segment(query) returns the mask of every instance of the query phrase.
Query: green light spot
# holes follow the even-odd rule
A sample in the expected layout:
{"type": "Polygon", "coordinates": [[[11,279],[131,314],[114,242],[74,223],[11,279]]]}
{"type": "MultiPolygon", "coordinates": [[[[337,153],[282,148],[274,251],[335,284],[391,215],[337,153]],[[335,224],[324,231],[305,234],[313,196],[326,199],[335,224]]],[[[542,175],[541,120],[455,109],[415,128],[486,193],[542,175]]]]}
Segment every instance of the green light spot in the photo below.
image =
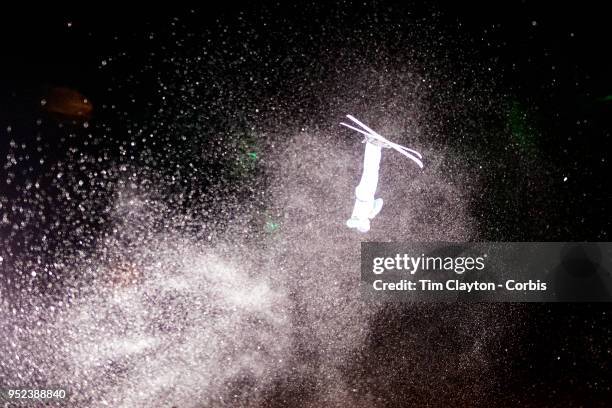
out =
{"type": "Polygon", "coordinates": [[[608,95],[600,99],[601,101],[605,102],[612,101],[612,95],[608,95]]]}
{"type": "Polygon", "coordinates": [[[265,232],[270,233],[272,233],[276,231],[280,228],[280,224],[271,220],[267,220],[264,227],[265,232]]]}
{"type": "Polygon", "coordinates": [[[236,146],[236,154],[231,173],[233,177],[244,179],[255,175],[258,167],[258,161],[259,155],[255,141],[248,135],[243,135],[236,146]]]}
{"type": "Polygon", "coordinates": [[[528,120],[526,111],[518,102],[514,102],[511,107],[508,113],[508,123],[514,142],[520,147],[523,152],[531,154],[536,153],[536,133],[530,124],[528,120]]]}

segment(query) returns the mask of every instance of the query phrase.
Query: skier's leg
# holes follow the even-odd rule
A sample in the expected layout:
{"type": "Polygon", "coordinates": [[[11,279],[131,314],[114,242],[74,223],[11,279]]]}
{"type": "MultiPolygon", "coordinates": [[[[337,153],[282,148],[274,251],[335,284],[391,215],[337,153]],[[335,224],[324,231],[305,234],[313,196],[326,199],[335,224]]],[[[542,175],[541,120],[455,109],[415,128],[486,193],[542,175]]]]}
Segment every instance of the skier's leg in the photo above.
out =
{"type": "Polygon", "coordinates": [[[383,199],[381,198],[376,198],[373,203],[373,207],[369,215],[368,216],[369,219],[372,219],[376,217],[381,210],[383,205],[383,199]]]}
{"type": "Polygon", "coordinates": [[[356,198],[363,201],[373,201],[377,187],[379,175],[379,169],[381,157],[381,152],[382,148],[372,143],[366,143],[365,150],[362,176],[360,182],[355,191],[356,198]]]}
{"type": "Polygon", "coordinates": [[[356,199],[352,217],[346,221],[346,225],[350,228],[355,228],[361,232],[368,232],[370,228],[370,220],[367,216],[364,218],[359,218],[360,214],[366,213],[371,210],[370,203],[365,201],[361,201],[356,199]]]}
{"type": "Polygon", "coordinates": [[[363,172],[360,183],[355,190],[356,199],[351,219],[347,220],[347,226],[357,229],[362,232],[367,232],[369,229],[369,219],[376,215],[382,205],[382,200],[379,207],[376,212],[374,196],[377,188],[381,155],[381,147],[370,143],[366,143],[364,158],[363,172]]]}

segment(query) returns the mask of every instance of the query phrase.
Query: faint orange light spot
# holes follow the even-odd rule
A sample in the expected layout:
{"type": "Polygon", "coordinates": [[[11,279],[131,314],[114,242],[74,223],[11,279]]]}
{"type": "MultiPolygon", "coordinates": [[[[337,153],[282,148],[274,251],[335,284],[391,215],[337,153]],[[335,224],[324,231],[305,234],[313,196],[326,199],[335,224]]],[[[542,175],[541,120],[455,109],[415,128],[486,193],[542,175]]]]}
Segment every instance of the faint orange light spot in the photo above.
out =
{"type": "Polygon", "coordinates": [[[41,106],[48,112],[55,115],[58,115],[66,119],[81,120],[86,120],[91,118],[93,110],[93,106],[89,99],[76,90],[64,87],[53,87],[41,102],[41,106]]]}

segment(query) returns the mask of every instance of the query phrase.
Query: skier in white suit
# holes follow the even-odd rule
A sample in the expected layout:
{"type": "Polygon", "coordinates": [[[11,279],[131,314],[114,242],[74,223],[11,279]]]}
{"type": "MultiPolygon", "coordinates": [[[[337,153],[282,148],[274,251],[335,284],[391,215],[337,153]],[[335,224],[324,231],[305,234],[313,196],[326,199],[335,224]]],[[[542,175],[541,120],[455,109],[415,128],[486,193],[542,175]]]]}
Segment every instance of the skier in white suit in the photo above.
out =
{"type": "Polygon", "coordinates": [[[350,228],[354,228],[363,233],[368,232],[370,228],[370,221],[379,213],[382,208],[383,202],[382,198],[375,198],[379,175],[379,167],[382,154],[382,148],[385,147],[382,143],[374,139],[365,137],[365,151],[363,165],[363,172],[360,182],[355,190],[355,202],[351,218],[347,220],[346,224],[350,228]]]}
{"type": "Polygon", "coordinates": [[[423,168],[422,158],[421,154],[416,151],[394,143],[389,141],[352,116],[346,115],[349,119],[361,127],[362,130],[345,123],[341,124],[362,134],[365,135],[365,151],[363,165],[363,172],[360,182],[355,190],[355,202],[351,218],[347,220],[346,225],[350,228],[356,229],[360,232],[365,233],[370,230],[370,221],[379,213],[383,206],[383,202],[382,198],[375,198],[379,175],[379,169],[382,152],[382,148],[392,148],[415,162],[421,168],[423,168]]]}

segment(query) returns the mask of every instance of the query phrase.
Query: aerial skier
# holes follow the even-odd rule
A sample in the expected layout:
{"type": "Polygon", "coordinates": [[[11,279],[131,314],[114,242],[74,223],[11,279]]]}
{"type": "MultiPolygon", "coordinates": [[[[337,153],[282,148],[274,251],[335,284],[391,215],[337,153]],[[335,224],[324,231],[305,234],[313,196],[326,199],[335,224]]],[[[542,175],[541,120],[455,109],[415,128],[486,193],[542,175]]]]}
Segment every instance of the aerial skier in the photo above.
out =
{"type": "Polygon", "coordinates": [[[383,206],[383,202],[382,198],[375,198],[379,174],[379,169],[382,152],[382,148],[391,148],[412,160],[421,168],[423,168],[422,155],[418,152],[412,149],[393,143],[377,133],[351,115],[347,115],[348,118],[362,129],[360,129],[343,122],[340,124],[364,135],[365,150],[363,166],[363,173],[360,182],[355,190],[355,202],[351,218],[347,220],[346,225],[350,228],[356,229],[360,232],[365,233],[370,230],[370,221],[379,213],[383,206]]]}

